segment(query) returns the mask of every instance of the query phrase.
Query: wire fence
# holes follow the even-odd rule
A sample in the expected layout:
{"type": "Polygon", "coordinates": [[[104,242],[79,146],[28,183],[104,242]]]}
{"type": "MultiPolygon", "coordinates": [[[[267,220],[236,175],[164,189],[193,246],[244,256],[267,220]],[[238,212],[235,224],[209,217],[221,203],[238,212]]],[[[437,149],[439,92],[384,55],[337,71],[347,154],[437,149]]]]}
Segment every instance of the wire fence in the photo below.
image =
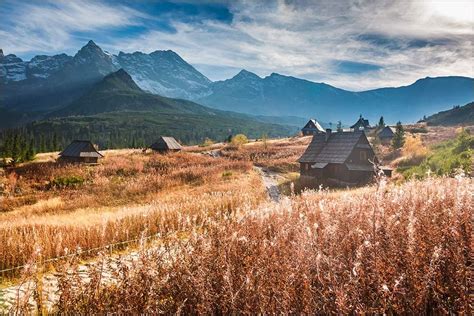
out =
{"type": "MultiPolygon", "coordinates": [[[[160,233],[151,235],[119,242],[105,245],[100,247],[85,249],[87,250],[79,250],[73,253],[68,254],[61,256],[50,258],[33,262],[38,265],[43,266],[48,263],[64,260],[68,258],[78,257],[82,257],[87,254],[100,252],[102,250],[108,250],[112,253],[114,249],[123,247],[123,246],[127,245],[127,246],[133,243],[138,243],[142,241],[148,241],[148,240],[160,237],[160,233]]],[[[8,277],[12,277],[18,274],[15,271],[21,270],[32,265],[30,264],[25,264],[18,266],[0,270],[0,275],[1,279],[8,277]]]]}

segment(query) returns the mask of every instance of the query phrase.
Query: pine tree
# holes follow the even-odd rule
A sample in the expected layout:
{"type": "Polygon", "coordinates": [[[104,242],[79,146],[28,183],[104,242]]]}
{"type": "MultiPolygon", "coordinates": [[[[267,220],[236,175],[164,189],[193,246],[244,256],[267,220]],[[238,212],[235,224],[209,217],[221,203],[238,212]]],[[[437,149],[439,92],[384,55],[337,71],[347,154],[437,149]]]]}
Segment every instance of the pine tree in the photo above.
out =
{"type": "Polygon", "coordinates": [[[383,116],[381,116],[379,120],[378,127],[378,129],[381,129],[385,127],[385,124],[383,116]]]}
{"type": "Polygon", "coordinates": [[[52,141],[52,151],[57,151],[58,149],[58,138],[56,133],[54,133],[52,141]]]}
{"type": "Polygon", "coordinates": [[[12,137],[11,133],[9,133],[4,136],[5,141],[4,139],[3,150],[3,154],[5,158],[10,157],[11,157],[12,141],[12,137]]]}
{"type": "Polygon", "coordinates": [[[21,151],[20,138],[18,134],[16,132],[13,137],[12,145],[11,149],[11,153],[12,163],[14,165],[19,162],[21,162],[21,151]]]}
{"type": "Polygon", "coordinates": [[[32,138],[31,137],[29,144],[26,154],[25,159],[28,161],[34,160],[35,156],[36,156],[36,152],[34,143],[34,139],[32,138]]]}
{"type": "Polygon", "coordinates": [[[43,153],[46,152],[46,145],[45,140],[43,135],[41,134],[39,138],[39,152],[43,153]]]}
{"type": "Polygon", "coordinates": [[[404,130],[402,125],[400,121],[396,123],[396,131],[392,140],[392,146],[395,150],[396,149],[403,147],[405,140],[404,130]]]}
{"type": "Polygon", "coordinates": [[[343,131],[342,126],[342,122],[340,121],[338,121],[336,129],[337,129],[337,132],[342,132],[343,131]]]}

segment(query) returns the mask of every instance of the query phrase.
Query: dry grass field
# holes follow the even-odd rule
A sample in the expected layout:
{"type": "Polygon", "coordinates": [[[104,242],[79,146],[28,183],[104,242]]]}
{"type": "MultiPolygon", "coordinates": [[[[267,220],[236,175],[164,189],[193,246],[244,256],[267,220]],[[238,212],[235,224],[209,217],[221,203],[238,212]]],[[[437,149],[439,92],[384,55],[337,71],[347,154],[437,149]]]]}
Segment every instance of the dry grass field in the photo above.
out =
{"type": "Polygon", "coordinates": [[[244,203],[255,205],[265,197],[260,178],[252,171],[250,163],[209,157],[197,154],[157,155],[126,151],[108,154],[102,163],[96,166],[60,165],[50,161],[27,164],[6,172],[4,184],[5,195],[2,199],[0,218],[0,270],[26,264],[34,256],[44,260],[74,252],[79,248],[85,250],[140,237],[144,232],[148,235],[188,229],[184,226],[198,225],[208,217],[217,216],[224,212],[234,212],[244,203]],[[191,223],[187,215],[193,218],[191,223]]]}
{"type": "MultiPolygon", "coordinates": [[[[6,171],[2,178],[2,200],[0,218],[0,270],[26,264],[21,280],[33,282],[33,290],[28,298],[19,298],[9,312],[31,313],[33,300],[36,313],[53,312],[68,314],[143,313],[220,314],[240,313],[401,314],[469,314],[469,274],[472,267],[472,247],[473,179],[465,177],[412,180],[401,184],[382,179],[370,186],[349,190],[307,190],[297,195],[292,194],[276,202],[269,201],[260,175],[252,166],[258,166],[285,177],[298,171],[297,160],[311,140],[311,136],[248,143],[237,148],[219,144],[206,147],[189,147],[180,153],[167,155],[147,154],[132,150],[107,151],[104,159],[97,166],[56,165],[53,154],[43,155],[36,161],[6,171]],[[137,239],[142,241],[134,244],[140,250],[137,262],[114,260],[114,271],[106,282],[102,276],[103,267],[111,264],[109,255],[104,255],[104,245],[137,239]],[[48,305],[46,292],[41,281],[42,261],[76,252],[80,254],[53,263],[59,277],[56,292],[59,298],[48,305]],[[84,258],[89,258],[91,267],[86,278],[78,270],[84,258]],[[143,236],[157,236],[158,244],[146,244],[143,236]]],[[[384,162],[391,163],[404,154],[400,151],[395,155],[387,153],[384,162]]],[[[114,249],[125,254],[131,250],[124,246],[114,249]]],[[[425,134],[422,142],[437,141],[425,134]]],[[[7,276],[19,276],[21,269],[7,276]]]]}
{"type": "MultiPolygon", "coordinates": [[[[60,298],[54,309],[58,312],[68,314],[138,313],[225,314],[282,313],[361,314],[470,314],[469,282],[472,236],[472,180],[466,178],[450,179],[446,178],[409,182],[401,186],[382,184],[350,192],[308,192],[276,204],[265,204],[248,211],[243,218],[232,214],[223,219],[218,217],[208,218],[205,226],[195,225],[187,237],[167,236],[162,246],[151,251],[143,250],[137,263],[131,267],[127,263],[119,264],[113,283],[101,282],[101,272],[108,259],[98,262],[89,273],[87,282],[81,281],[75,273],[62,277],[59,284],[60,298]]],[[[17,309],[22,312],[27,307],[19,305],[17,309]]]]}

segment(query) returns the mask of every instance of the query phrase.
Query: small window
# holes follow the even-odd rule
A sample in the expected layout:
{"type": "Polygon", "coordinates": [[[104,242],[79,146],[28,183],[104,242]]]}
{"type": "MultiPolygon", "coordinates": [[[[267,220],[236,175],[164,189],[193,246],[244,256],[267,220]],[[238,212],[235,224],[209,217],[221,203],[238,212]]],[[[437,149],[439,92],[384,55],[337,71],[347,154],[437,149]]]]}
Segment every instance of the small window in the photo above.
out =
{"type": "Polygon", "coordinates": [[[360,151],[360,160],[362,161],[366,161],[367,159],[367,152],[365,151],[360,151]]]}
{"type": "Polygon", "coordinates": [[[309,164],[305,164],[305,170],[308,171],[309,169],[309,164]]]}

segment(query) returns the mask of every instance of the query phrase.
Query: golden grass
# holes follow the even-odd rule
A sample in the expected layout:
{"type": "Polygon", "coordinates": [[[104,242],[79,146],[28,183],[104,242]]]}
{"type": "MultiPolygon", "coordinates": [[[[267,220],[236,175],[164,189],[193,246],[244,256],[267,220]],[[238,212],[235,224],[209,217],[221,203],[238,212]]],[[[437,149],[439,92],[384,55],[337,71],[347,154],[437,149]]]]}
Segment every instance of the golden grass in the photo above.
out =
{"type": "Polygon", "coordinates": [[[306,137],[298,137],[276,140],[269,140],[265,142],[259,141],[246,144],[237,149],[225,147],[221,150],[222,155],[227,158],[233,160],[248,161],[253,163],[256,165],[268,168],[273,171],[284,173],[299,171],[299,165],[296,160],[302,155],[308,145],[311,141],[311,136],[306,137]]]}
{"type": "Polygon", "coordinates": [[[61,296],[55,307],[56,312],[68,314],[140,313],[227,314],[469,314],[468,278],[472,239],[472,179],[463,178],[451,179],[444,178],[408,182],[400,186],[381,184],[353,191],[333,192],[307,192],[278,204],[270,204],[260,207],[243,217],[235,215],[208,218],[205,225],[196,225],[186,240],[172,235],[164,239],[165,245],[154,251],[144,251],[135,266],[119,265],[113,284],[100,282],[100,262],[90,274],[91,282],[79,282],[74,276],[64,276],[59,285],[61,296]]]}
{"type": "Polygon", "coordinates": [[[108,155],[100,166],[60,165],[49,163],[24,165],[10,172],[9,186],[20,188],[19,193],[12,189],[12,194],[6,198],[8,205],[19,205],[8,212],[0,213],[0,270],[25,264],[34,256],[40,256],[42,260],[57,257],[81,249],[85,250],[136,238],[144,234],[149,235],[178,230],[187,230],[190,226],[201,225],[206,218],[236,211],[248,202],[255,205],[265,197],[260,178],[253,172],[249,163],[208,157],[199,154],[185,153],[169,155],[143,155],[136,152],[124,157],[123,153],[108,155]],[[75,175],[86,180],[80,187],[50,188],[50,181],[56,177],[75,175]],[[30,197],[33,201],[31,205],[21,204],[30,197]],[[194,219],[188,222],[184,219],[190,216],[194,219]]]}

